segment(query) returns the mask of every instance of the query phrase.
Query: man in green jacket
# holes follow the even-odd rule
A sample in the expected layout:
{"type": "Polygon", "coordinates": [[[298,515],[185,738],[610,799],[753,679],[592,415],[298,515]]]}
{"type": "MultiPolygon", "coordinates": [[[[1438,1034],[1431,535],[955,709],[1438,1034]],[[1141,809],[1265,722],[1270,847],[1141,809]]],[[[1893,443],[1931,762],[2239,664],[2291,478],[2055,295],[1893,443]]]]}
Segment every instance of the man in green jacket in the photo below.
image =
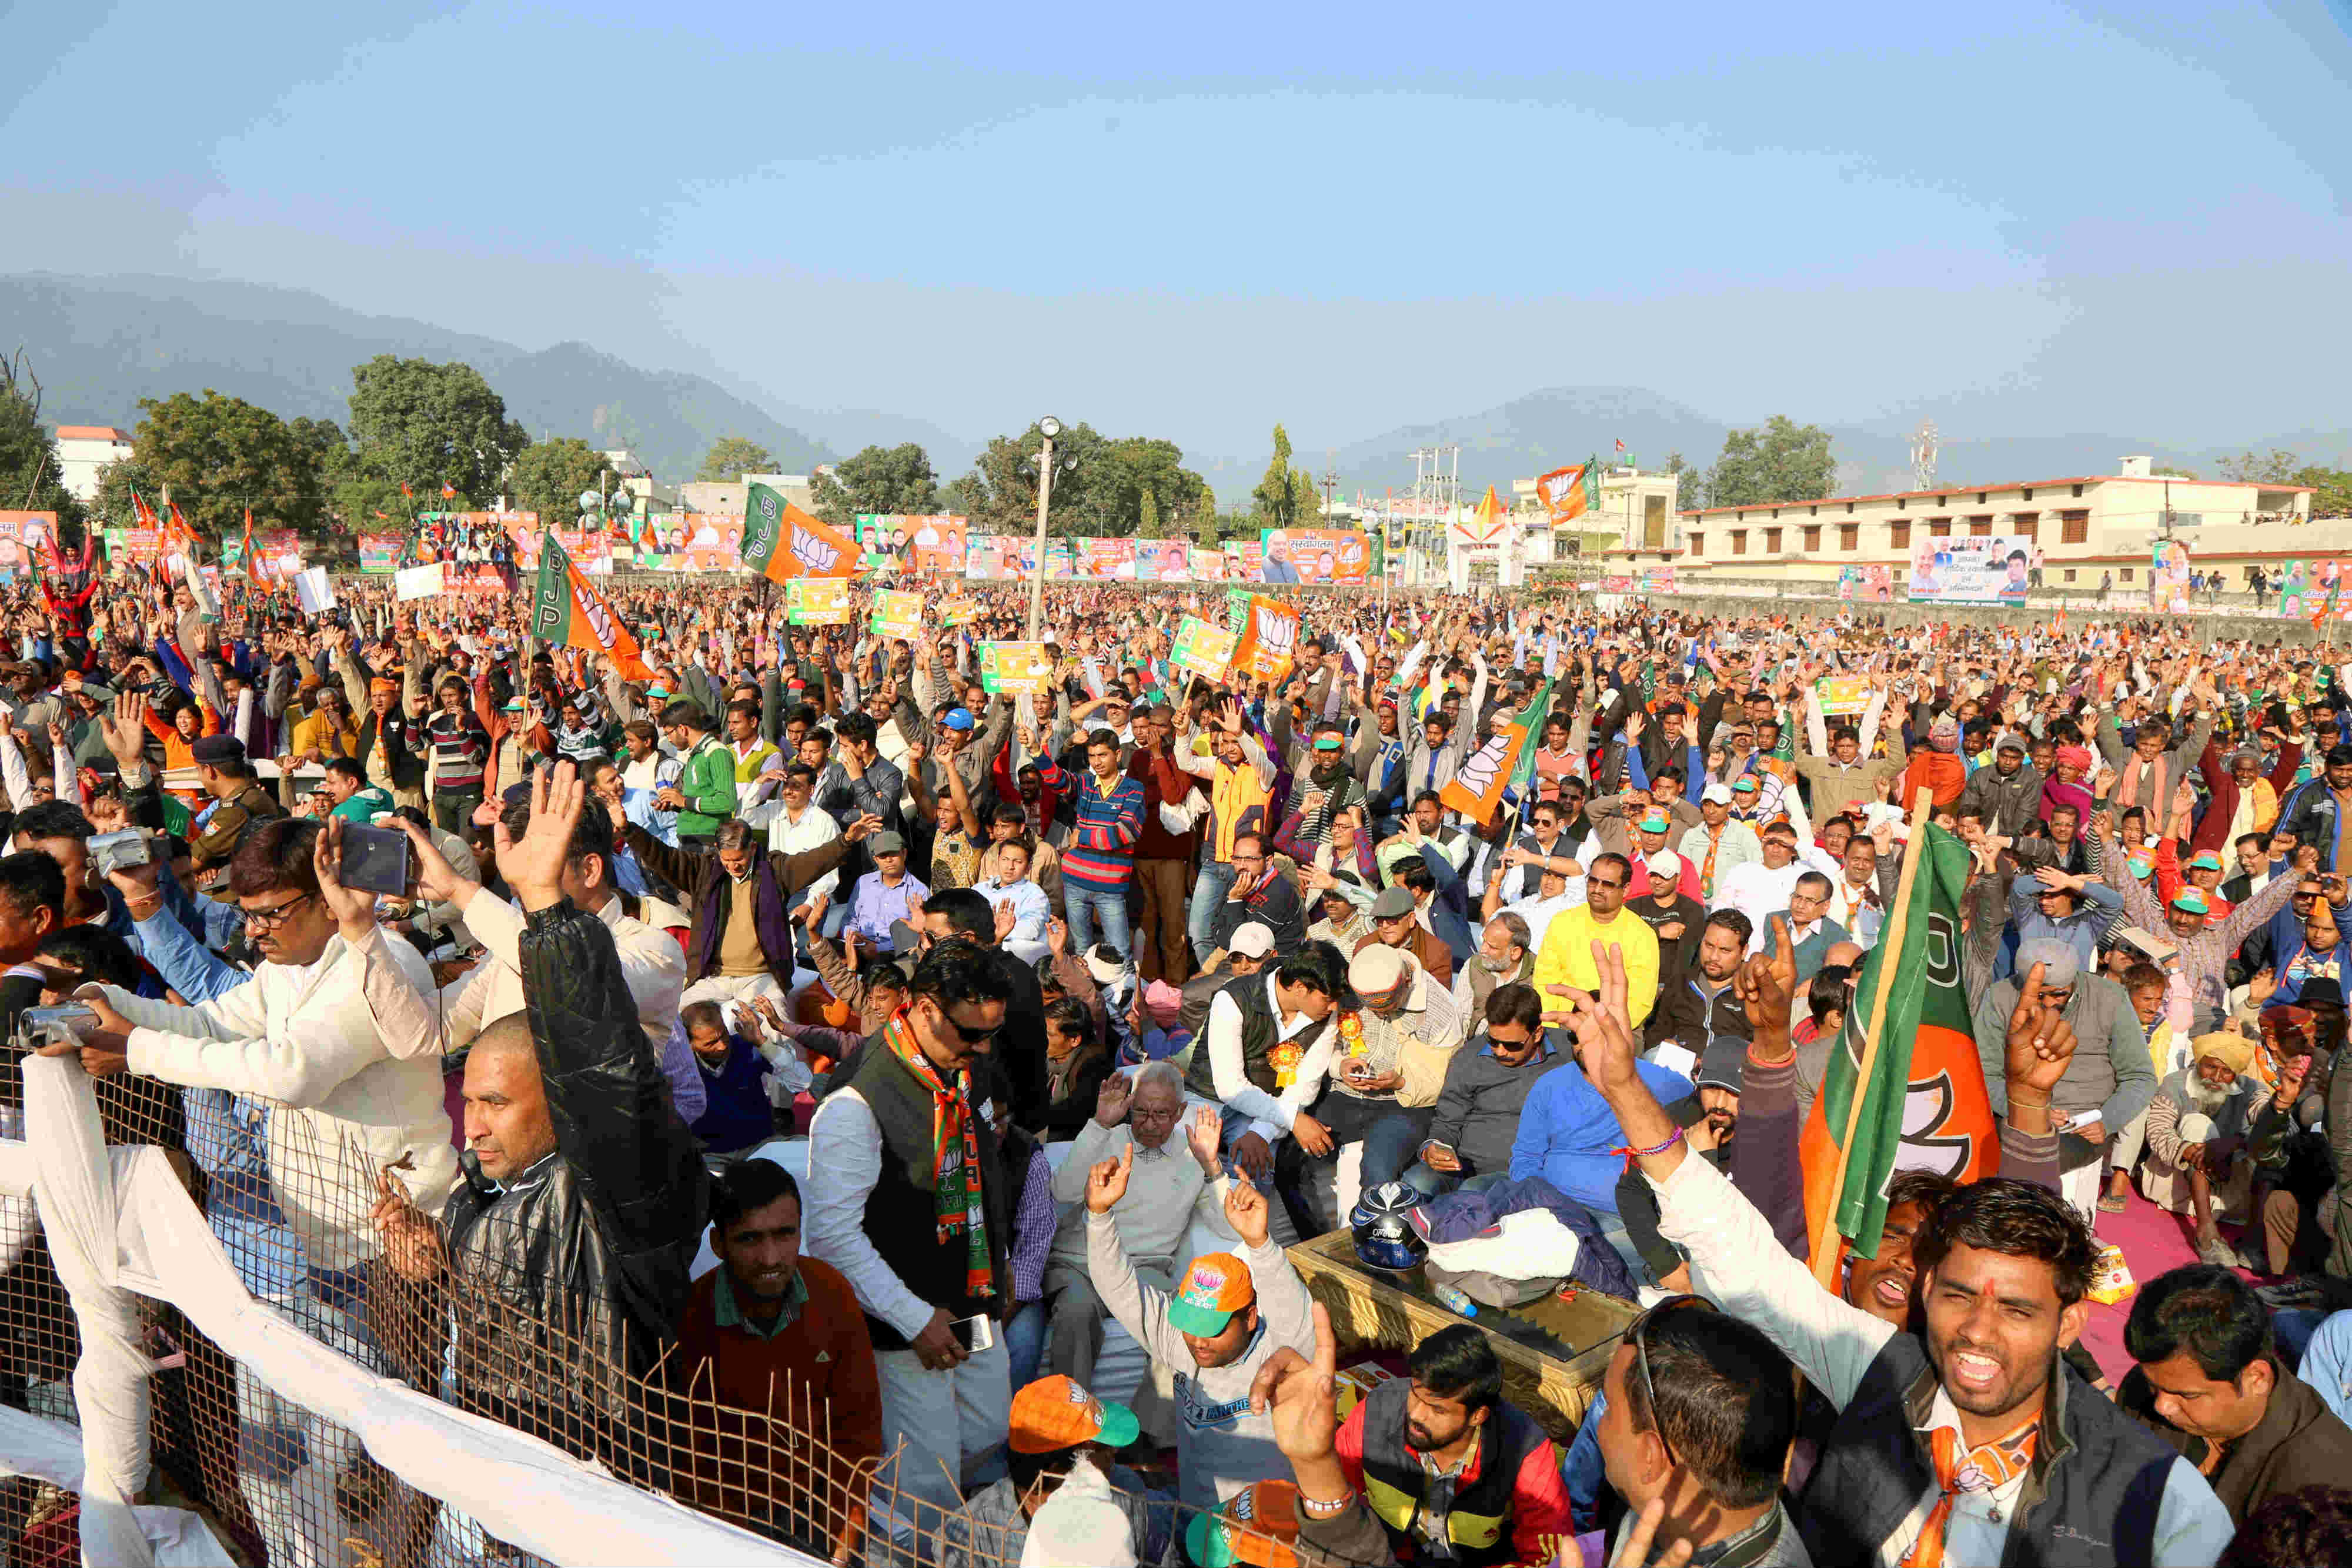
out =
{"type": "Polygon", "coordinates": [[[695,702],[682,699],[671,702],[660,714],[661,732],[683,760],[676,784],[663,788],[656,797],[656,806],[678,812],[675,829],[681,847],[708,850],[719,825],[734,815],[737,802],[734,761],[730,751],[714,737],[712,721],[704,708],[695,702]]]}

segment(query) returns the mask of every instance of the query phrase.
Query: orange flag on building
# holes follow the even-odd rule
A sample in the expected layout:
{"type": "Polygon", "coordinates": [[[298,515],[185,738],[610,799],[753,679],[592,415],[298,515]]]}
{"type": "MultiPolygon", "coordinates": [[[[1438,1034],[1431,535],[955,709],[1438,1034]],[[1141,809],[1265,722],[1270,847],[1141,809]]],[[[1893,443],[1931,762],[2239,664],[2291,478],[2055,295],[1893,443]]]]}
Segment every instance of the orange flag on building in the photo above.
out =
{"type": "Polygon", "coordinates": [[[597,650],[610,657],[626,679],[650,680],[653,675],[633,635],[587,580],[551,528],[542,535],[530,623],[531,634],[551,644],[597,650]]]}

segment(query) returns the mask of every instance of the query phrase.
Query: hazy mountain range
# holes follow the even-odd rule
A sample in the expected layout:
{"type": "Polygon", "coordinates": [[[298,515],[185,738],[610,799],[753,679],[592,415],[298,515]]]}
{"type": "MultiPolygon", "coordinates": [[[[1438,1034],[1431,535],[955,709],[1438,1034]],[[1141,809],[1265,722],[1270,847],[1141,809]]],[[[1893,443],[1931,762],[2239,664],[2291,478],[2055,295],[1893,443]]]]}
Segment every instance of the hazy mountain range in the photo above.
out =
{"type": "MultiPolygon", "coordinates": [[[[942,481],[966,471],[989,434],[956,434],[910,414],[802,406],[770,390],[681,371],[642,369],[576,341],[535,350],[410,319],[363,315],[308,292],[225,281],[129,276],[90,279],[23,273],[0,277],[0,352],[24,346],[45,389],[44,416],[52,423],[137,425],[139,399],[214,388],[291,417],[307,414],[347,423],[352,368],[379,353],[467,361],[484,373],[532,436],[575,435],[636,452],[666,483],[688,477],[712,441],[732,434],[758,441],[792,472],[875,444],[922,444],[942,481]]],[[[1415,447],[1458,444],[1465,498],[1591,455],[1610,459],[1619,440],[1644,466],[1661,466],[1676,451],[1696,466],[1711,463],[1733,425],[1760,423],[1763,414],[1727,421],[1637,387],[1556,388],[1528,393],[1486,411],[1391,430],[1329,451],[1298,450],[1295,465],[1338,474],[1341,498],[1411,486],[1415,447]]],[[[2145,452],[2162,463],[2210,473],[2217,457],[2246,448],[2285,447],[2309,461],[2352,465],[2352,431],[2220,432],[2197,439],[2089,432],[1988,436],[1946,428],[1937,478],[1953,486],[2115,472],[2119,457],[2145,452]]],[[[1859,425],[1829,425],[1843,490],[1908,488],[1911,415],[1859,425]]],[[[1226,505],[1241,504],[1265,470],[1268,454],[1219,455],[1187,452],[1226,505]]],[[[1185,444],[1183,431],[1103,433],[1160,435],[1185,444]]]]}

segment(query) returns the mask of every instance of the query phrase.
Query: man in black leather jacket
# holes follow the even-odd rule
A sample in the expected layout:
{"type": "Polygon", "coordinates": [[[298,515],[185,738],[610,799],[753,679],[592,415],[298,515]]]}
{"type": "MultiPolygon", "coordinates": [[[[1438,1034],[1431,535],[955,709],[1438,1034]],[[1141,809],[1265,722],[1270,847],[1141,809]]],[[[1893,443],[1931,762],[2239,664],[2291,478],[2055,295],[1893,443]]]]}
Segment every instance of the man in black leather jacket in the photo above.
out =
{"type": "Polygon", "coordinates": [[[707,1206],[707,1176],[630,998],[610,930],[563,897],[558,882],[585,792],[569,762],[536,778],[530,825],[519,841],[499,827],[498,866],[526,913],[520,954],[527,1011],[499,1021],[474,1040],[466,1064],[464,1178],[438,1227],[393,1194],[378,1204],[374,1217],[390,1263],[406,1281],[446,1282],[455,1322],[457,1404],[657,1483],[662,1461],[647,1398],[634,1385],[654,1368],[684,1306],[707,1206]]]}

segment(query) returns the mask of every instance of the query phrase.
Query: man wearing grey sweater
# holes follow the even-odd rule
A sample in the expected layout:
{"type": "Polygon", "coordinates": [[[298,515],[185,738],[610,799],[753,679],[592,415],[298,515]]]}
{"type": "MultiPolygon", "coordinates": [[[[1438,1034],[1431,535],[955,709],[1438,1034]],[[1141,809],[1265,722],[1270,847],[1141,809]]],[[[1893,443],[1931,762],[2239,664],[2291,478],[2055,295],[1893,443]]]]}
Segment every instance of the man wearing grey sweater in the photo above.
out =
{"type": "Polygon", "coordinates": [[[1208,1253],[1193,1260],[1173,1295],[1139,1284],[1111,1211],[1125,1194],[1135,1158],[1131,1144],[1116,1160],[1104,1160],[1090,1169],[1087,1192],[1088,1262],[1096,1291],[1122,1326],[1153,1358],[1173,1369],[1177,1402],[1182,1421],[1178,1442],[1181,1502],[1207,1511],[1261,1479],[1282,1472],[1269,1415],[1250,1410],[1250,1390],[1258,1368],[1280,1347],[1308,1354],[1314,1347],[1310,1297],[1280,1249],[1269,1243],[1267,1199],[1248,1183],[1232,1183],[1225,1203],[1226,1218],[1244,1245],[1242,1253],[1208,1253]]]}

